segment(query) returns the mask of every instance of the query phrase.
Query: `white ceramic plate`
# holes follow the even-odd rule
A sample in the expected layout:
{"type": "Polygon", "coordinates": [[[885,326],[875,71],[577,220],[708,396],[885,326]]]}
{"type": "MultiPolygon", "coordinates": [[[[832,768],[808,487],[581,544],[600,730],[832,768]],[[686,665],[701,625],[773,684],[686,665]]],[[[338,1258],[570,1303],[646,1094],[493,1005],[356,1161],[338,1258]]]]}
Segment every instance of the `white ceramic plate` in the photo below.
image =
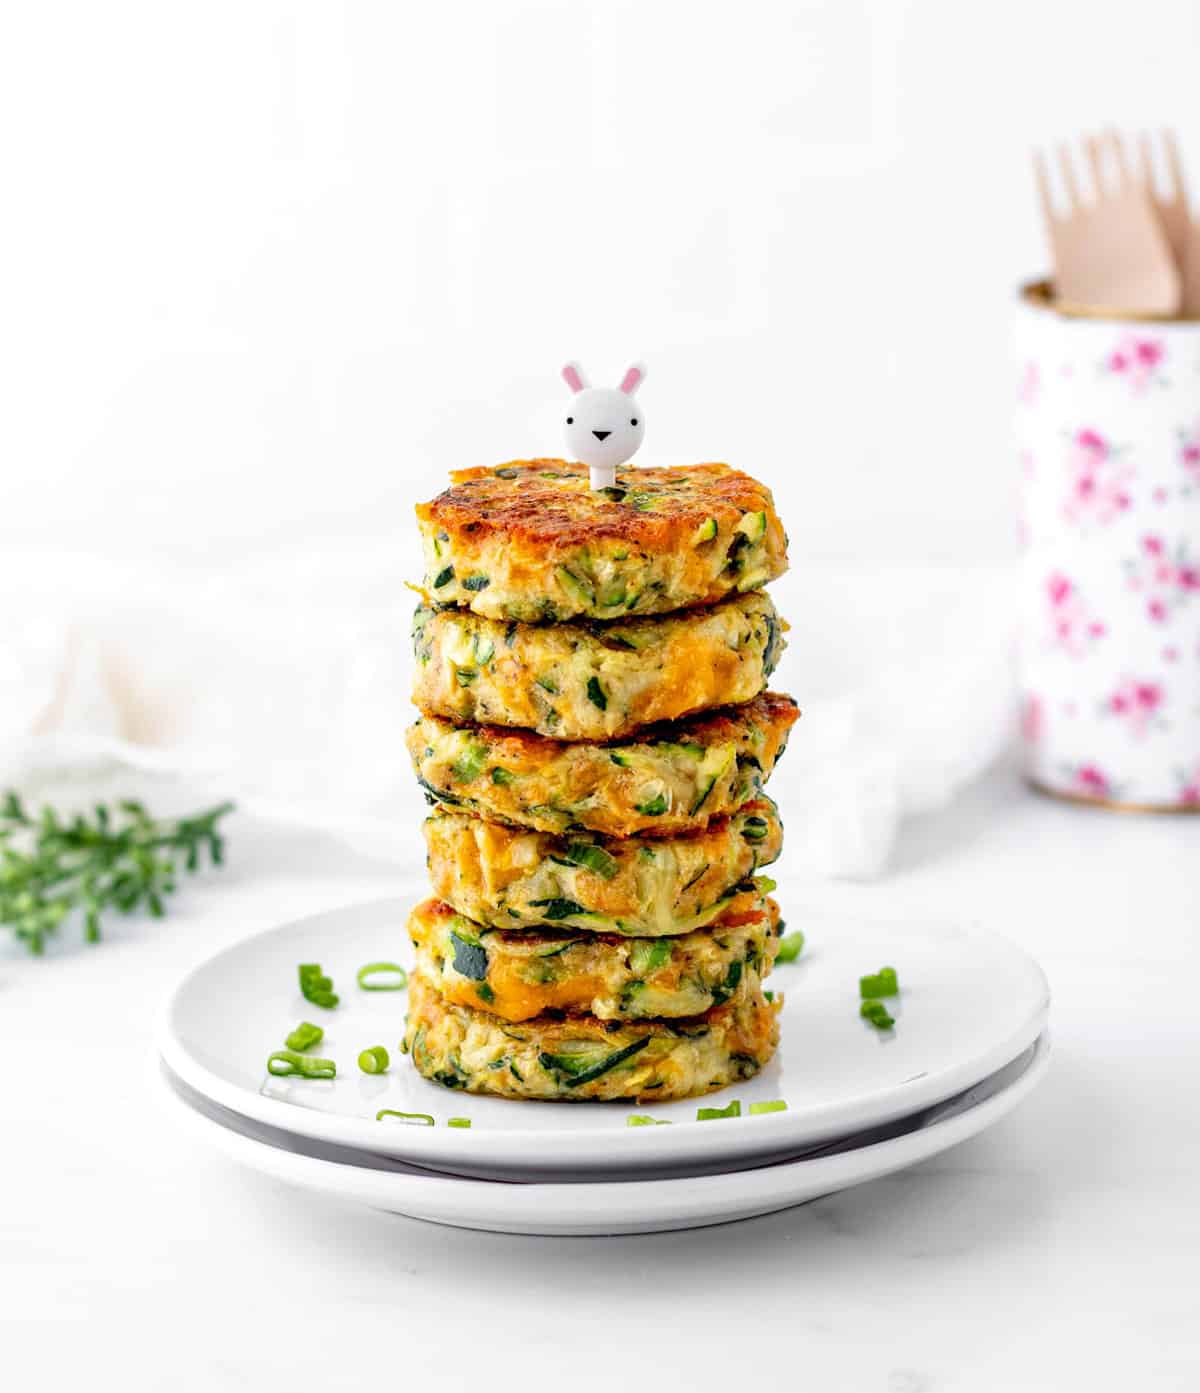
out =
{"type": "Polygon", "coordinates": [[[173,1073],[200,1095],[243,1116],[309,1138],[358,1148],[465,1175],[523,1177],[569,1173],[574,1177],[646,1169],[664,1173],[749,1166],[914,1113],[969,1088],[1019,1056],[1043,1031],[1049,992],[1040,967],[1011,943],[990,933],[942,924],[875,924],[805,916],[806,949],[798,963],[777,968],[769,985],[786,994],[780,1050],[772,1064],[754,1079],[700,1100],[707,1107],[741,1099],[743,1117],[698,1124],[695,1101],[657,1105],[520,1103],[453,1092],[421,1079],[399,1050],[406,994],[362,992],[354,984],[361,965],[380,959],[411,962],[405,926],[408,900],[388,900],[322,913],[248,939],[210,958],[185,978],[168,1003],[159,1037],[160,1054],[173,1073]],[[335,1081],[270,1078],[264,1069],[267,1057],[301,1019],[313,1020],[327,1030],[318,1052],[339,1064],[335,1081]],[[889,1004],[898,1024],[884,1035],[858,1018],[858,977],[887,963],[897,967],[903,995],[889,1004]],[[324,1011],[305,1002],[297,990],[297,964],[320,962],[342,997],[336,1010],[324,1011]],[[385,1076],[364,1076],[355,1063],[361,1049],[385,1044],[394,1062],[385,1076]],[[438,1125],[425,1127],[374,1119],[380,1108],[432,1114],[438,1125]],[[670,1127],[626,1127],[628,1113],[647,1112],[676,1124],[670,1127]],[[785,1098],[788,1111],[749,1117],[749,1102],[785,1098]],[[471,1130],[445,1127],[451,1116],[470,1116],[471,1130]]]}
{"type": "Polygon", "coordinates": [[[261,1124],[207,1101],[165,1070],[166,1089],[179,1119],[202,1141],[215,1145],[233,1161],[307,1189],[361,1203],[373,1208],[458,1227],[524,1234],[570,1236],[642,1233],[699,1227],[767,1214],[889,1174],[926,1159],[982,1131],[1017,1105],[1041,1079],[1048,1062],[1049,1043],[1044,1035],[1015,1060],[973,1088],[912,1117],[825,1147],[822,1154],[747,1170],[683,1178],[582,1183],[513,1183],[465,1179],[426,1172],[406,1163],[306,1139],[261,1124]]]}

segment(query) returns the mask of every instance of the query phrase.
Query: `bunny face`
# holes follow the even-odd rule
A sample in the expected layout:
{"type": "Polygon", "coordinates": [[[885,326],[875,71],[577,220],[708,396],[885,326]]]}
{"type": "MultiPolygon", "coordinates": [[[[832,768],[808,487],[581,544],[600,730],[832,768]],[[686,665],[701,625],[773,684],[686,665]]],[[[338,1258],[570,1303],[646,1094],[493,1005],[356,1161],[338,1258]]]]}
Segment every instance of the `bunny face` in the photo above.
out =
{"type": "Polygon", "coordinates": [[[563,376],[574,393],[564,412],[567,447],[571,458],[587,464],[594,470],[609,472],[632,457],[642,443],[645,428],[644,417],[634,395],[646,373],[640,366],[630,367],[618,389],[589,388],[576,364],[569,364],[563,370],[563,376]]]}

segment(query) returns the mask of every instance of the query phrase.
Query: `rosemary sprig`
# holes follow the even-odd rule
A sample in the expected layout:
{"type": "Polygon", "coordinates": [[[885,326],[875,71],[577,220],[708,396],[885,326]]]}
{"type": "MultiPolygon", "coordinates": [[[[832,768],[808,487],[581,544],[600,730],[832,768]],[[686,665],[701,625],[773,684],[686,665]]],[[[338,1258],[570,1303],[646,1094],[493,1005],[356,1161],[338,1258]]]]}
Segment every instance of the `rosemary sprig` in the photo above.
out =
{"type": "Polygon", "coordinates": [[[165,913],[164,897],[175,891],[178,864],[191,873],[199,869],[205,852],[212,866],[222,864],[224,843],[217,824],[234,807],[229,801],[202,813],[172,821],[155,821],[140,802],[125,799],[114,806],[97,805],[91,817],[80,814],[66,819],[48,806],[35,816],[29,813],[16,793],[9,791],[0,802],[0,925],[8,926],[33,954],[43,953],[45,941],[74,910],[82,911],[86,941],[99,942],[101,917],[107,910],[128,914],[143,908],[157,918],[165,913]]]}

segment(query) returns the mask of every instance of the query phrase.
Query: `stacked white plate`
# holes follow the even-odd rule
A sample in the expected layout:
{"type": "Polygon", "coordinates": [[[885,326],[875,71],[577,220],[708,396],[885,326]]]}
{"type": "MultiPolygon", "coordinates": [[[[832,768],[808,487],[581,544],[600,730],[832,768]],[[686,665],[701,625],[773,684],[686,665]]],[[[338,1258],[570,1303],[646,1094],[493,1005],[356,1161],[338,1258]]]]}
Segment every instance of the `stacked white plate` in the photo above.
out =
{"type": "Polygon", "coordinates": [[[410,901],[397,898],[317,915],[256,936],[210,958],[185,978],[168,1003],[159,1037],[162,1073],[172,1110],[182,1122],[236,1161],[299,1186],[405,1215],[468,1228],[550,1235],[616,1234],[695,1227],[773,1212],[910,1166],[973,1136],[1009,1112],[1041,1079],[1047,1064],[1048,985],[1036,962],[997,935],[952,925],[874,924],[805,916],[806,948],[798,962],[777,968],[767,985],[784,995],[781,1048],[769,1068],[748,1082],[696,1101],[653,1105],[520,1103],[450,1091],[421,1079],[397,1047],[403,1031],[404,992],[363,992],[354,984],[358,968],[375,960],[410,961],[405,921],[410,901]],[[326,1036],[314,1053],[338,1062],[334,1081],[270,1077],[265,1062],[302,1018],[324,1026],[326,1036]],[[858,978],[887,964],[897,967],[902,993],[888,1003],[896,1028],[882,1033],[860,1018],[858,978]],[[310,1006],[298,992],[297,965],[319,962],[342,998],[332,1012],[310,1006]],[[356,1067],[359,1051],[381,1043],[392,1056],[387,1074],[367,1076],[356,1067]],[[741,1116],[699,1122],[697,1107],[723,1107],[736,1098],[741,1116]],[[432,1115],[432,1126],[375,1118],[381,1109],[432,1115]],[[751,1115],[750,1103],[786,1100],[787,1110],[751,1115]],[[649,1114],[671,1126],[628,1126],[627,1116],[649,1114]],[[470,1128],[446,1126],[451,1117],[469,1117],[470,1128]]]}

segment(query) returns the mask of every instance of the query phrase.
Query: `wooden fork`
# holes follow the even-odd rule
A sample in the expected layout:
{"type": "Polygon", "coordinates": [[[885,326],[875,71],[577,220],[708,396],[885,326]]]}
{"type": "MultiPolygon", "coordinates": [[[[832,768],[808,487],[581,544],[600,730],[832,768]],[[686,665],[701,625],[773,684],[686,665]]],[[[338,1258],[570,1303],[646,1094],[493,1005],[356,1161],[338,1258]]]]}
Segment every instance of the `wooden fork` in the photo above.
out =
{"type": "Polygon", "coordinates": [[[1154,174],[1153,145],[1151,137],[1143,132],[1138,141],[1138,171],[1142,184],[1150,194],[1181,276],[1181,298],[1180,313],[1186,317],[1200,317],[1200,225],[1192,215],[1178,143],[1173,130],[1165,130],[1159,135],[1166,174],[1165,191],[1154,174]]]}
{"type": "Polygon", "coordinates": [[[1058,148],[1059,173],[1068,203],[1065,214],[1056,211],[1046,159],[1039,151],[1034,154],[1035,175],[1055,265],[1056,298],[1060,308],[1085,312],[1104,310],[1159,316],[1175,315],[1180,305],[1181,281],[1166,234],[1144,185],[1130,166],[1120,142],[1110,135],[1103,138],[1087,137],[1083,142],[1092,194],[1085,200],[1076,181],[1074,164],[1066,145],[1058,148]]]}

